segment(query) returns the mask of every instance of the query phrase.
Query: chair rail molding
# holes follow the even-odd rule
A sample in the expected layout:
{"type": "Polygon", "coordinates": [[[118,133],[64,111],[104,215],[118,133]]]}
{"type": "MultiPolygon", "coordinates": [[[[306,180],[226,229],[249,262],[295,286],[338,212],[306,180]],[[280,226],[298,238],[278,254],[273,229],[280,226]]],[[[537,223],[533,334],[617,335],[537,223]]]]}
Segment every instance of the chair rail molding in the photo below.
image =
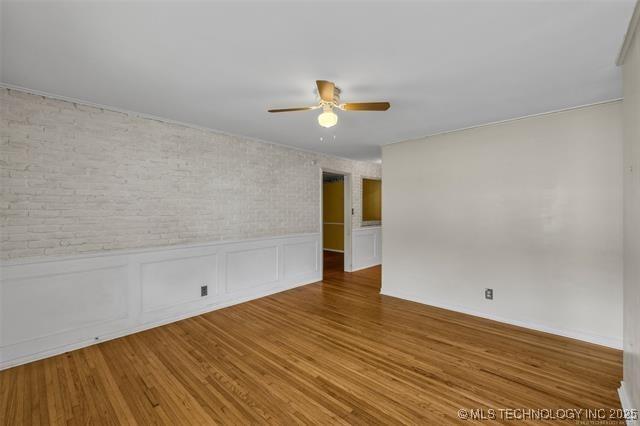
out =
{"type": "Polygon", "coordinates": [[[137,250],[122,250],[55,258],[30,258],[1,262],[0,269],[0,370],[51,356],[214,310],[322,280],[320,233],[291,235],[240,241],[220,242],[137,250]]]}

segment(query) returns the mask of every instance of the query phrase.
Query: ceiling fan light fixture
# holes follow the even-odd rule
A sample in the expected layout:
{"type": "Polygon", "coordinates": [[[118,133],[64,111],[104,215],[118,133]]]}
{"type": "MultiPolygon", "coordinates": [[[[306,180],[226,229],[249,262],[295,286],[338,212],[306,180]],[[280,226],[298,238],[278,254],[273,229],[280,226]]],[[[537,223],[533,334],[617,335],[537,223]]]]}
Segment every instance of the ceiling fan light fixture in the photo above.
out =
{"type": "Polygon", "coordinates": [[[318,116],[318,121],[319,125],[323,127],[328,128],[332,127],[336,125],[338,121],[338,115],[333,112],[331,108],[325,108],[323,112],[318,116]]]}
{"type": "Polygon", "coordinates": [[[332,82],[324,80],[316,80],[317,91],[316,92],[319,98],[319,104],[312,106],[291,108],[269,109],[268,113],[276,113],[313,110],[322,108],[323,112],[317,117],[319,125],[325,128],[330,128],[334,126],[338,123],[338,116],[333,110],[337,108],[343,111],[386,111],[391,107],[389,102],[355,102],[340,103],[340,96],[341,90],[332,82]]]}

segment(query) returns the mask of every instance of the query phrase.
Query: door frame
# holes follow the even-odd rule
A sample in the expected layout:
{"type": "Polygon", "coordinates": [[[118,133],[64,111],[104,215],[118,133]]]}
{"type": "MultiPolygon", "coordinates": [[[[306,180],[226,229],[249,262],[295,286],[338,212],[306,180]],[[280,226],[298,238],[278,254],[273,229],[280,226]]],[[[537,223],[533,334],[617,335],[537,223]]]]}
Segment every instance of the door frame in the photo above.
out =
{"type": "Polygon", "coordinates": [[[320,262],[321,270],[324,271],[324,266],[323,262],[324,256],[324,233],[323,210],[323,173],[325,172],[343,176],[344,191],[344,213],[343,217],[344,247],[344,271],[348,272],[352,272],[352,220],[353,216],[352,193],[352,177],[351,173],[320,167],[319,170],[320,192],[319,217],[320,227],[320,262]]]}

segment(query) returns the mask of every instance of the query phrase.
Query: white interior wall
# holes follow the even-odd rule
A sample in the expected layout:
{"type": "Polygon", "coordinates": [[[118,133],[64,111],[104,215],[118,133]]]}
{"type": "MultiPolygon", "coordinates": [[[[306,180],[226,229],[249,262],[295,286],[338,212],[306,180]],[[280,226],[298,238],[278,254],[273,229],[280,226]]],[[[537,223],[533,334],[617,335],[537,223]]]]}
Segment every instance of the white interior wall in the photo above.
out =
{"type": "MultiPolygon", "coordinates": [[[[633,24],[628,35],[631,42],[626,53],[623,68],[623,83],[624,99],[623,103],[624,141],[624,302],[624,389],[629,406],[625,407],[640,409],[640,31],[636,20],[635,34],[633,24]]],[[[640,21],[640,5],[636,5],[636,18],[640,21]]]]}
{"type": "Polygon", "coordinates": [[[248,240],[186,245],[150,249],[105,251],[92,254],[60,257],[26,258],[3,262],[0,277],[0,369],[50,356],[195,315],[313,282],[322,280],[320,235],[315,233],[248,240]],[[207,294],[202,294],[201,286],[207,286],[207,294]]]}
{"type": "Polygon", "coordinates": [[[354,178],[352,190],[355,268],[380,259],[370,256],[379,250],[379,238],[360,238],[362,176],[380,176],[380,165],[332,157],[119,112],[90,107],[13,90],[0,89],[0,185],[2,189],[0,207],[0,369],[52,355],[322,279],[320,235],[320,170],[324,168],[346,173],[354,178]],[[207,285],[208,294],[203,295],[201,287],[207,285]]]}
{"type": "Polygon", "coordinates": [[[0,182],[4,191],[0,209],[3,219],[0,223],[0,258],[7,259],[42,256],[61,256],[121,249],[130,249],[319,232],[320,168],[349,173],[352,177],[353,230],[361,227],[362,176],[380,176],[381,165],[370,162],[361,162],[308,152],[191,127],[62,101],[13,90],[0,89],[0,154],[4,164],[0,182]]]}
{"type": "Polygon", "coordinates": [[[384,266],[382,293],[616,347],[622,346],[622,149],[621,102],[614,102],[460,131],[383,147],[384,266]],[[484,288],[494,288],[494,300],[484,300],[484,288]]]}

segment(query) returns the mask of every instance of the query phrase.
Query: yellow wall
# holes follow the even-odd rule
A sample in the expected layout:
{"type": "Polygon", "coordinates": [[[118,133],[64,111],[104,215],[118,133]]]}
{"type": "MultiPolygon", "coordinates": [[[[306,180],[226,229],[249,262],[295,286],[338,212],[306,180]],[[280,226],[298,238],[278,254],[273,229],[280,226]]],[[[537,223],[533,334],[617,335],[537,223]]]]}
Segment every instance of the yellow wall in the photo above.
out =
{"type": "Polygon", "coordinates": [[[327,249],[338,250],[344,250],[344,181],[336,181],[323,183],[323,247],[327,249]],[[331,224],[326,223],[339,223],[339,225],[331,224]]]}
{"type": "Polygon", "coordinates": [[[381,180],[363,179],[363,221],[381,221],[381,180]]]}

